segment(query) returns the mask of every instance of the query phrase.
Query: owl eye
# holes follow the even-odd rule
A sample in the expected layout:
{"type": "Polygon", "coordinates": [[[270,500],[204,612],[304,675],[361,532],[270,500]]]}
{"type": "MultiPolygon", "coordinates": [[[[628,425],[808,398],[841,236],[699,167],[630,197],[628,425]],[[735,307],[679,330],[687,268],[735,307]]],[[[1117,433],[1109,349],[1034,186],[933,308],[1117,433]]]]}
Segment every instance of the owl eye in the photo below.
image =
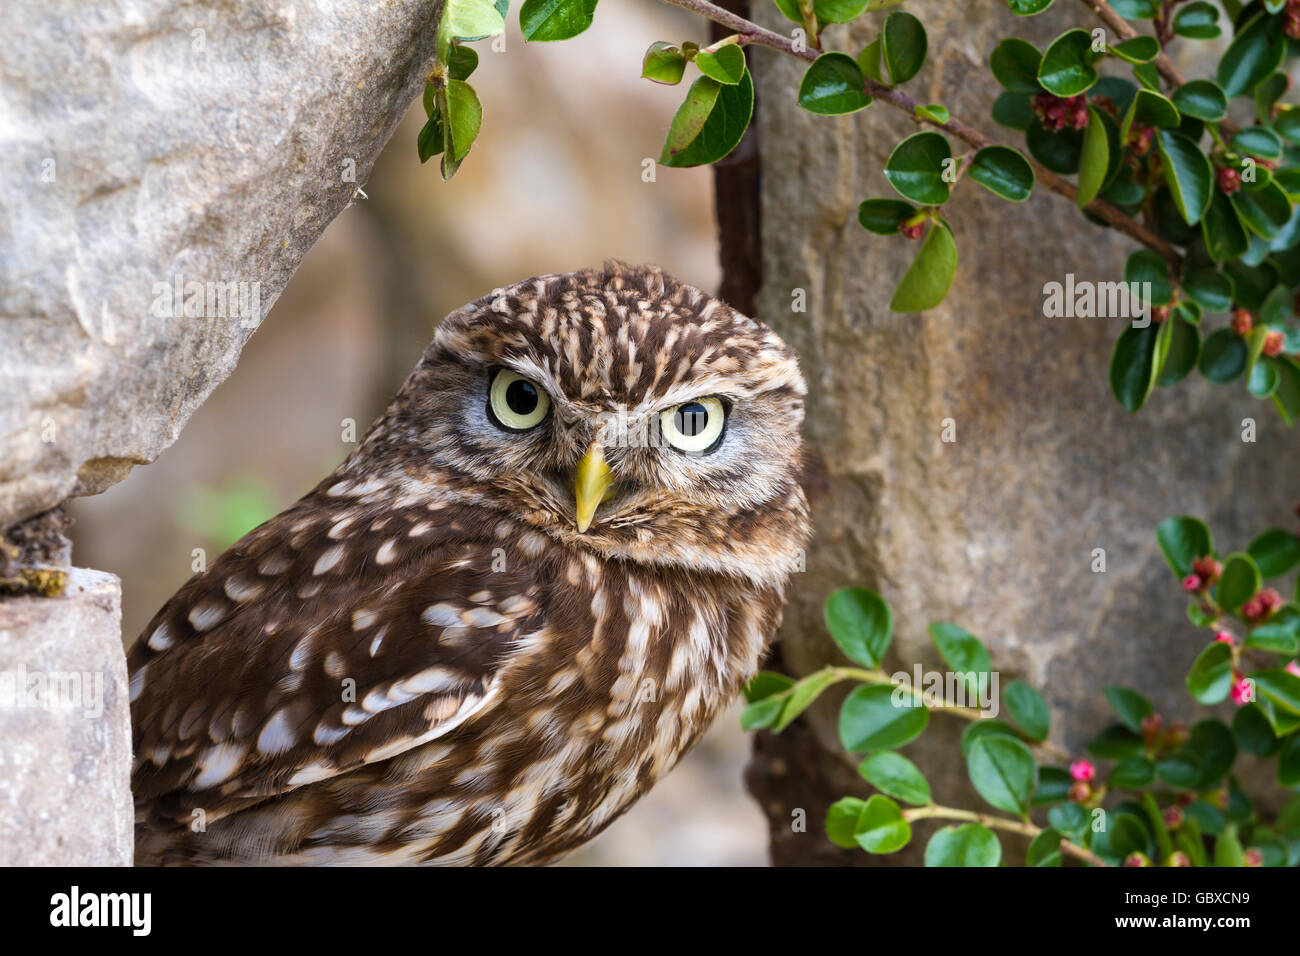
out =
{"type": "Polygon", "coordinates": [[[712,450],[720,440],[726,420],[726,413],[721,399],[710,396],[683,403],[661,413],[660,420],[662,434],[671,446],[683,452],[700,454],[712,450]]]}
{"type": "Polygon", "coordinates": [[[550,408],[550,401],[545,391],[534,382],[511,370],[501,369],[494,375],[489,390],[489,414],[495,424],[506,430],[519,432],[530,430],[542,422],[550,408]]]}

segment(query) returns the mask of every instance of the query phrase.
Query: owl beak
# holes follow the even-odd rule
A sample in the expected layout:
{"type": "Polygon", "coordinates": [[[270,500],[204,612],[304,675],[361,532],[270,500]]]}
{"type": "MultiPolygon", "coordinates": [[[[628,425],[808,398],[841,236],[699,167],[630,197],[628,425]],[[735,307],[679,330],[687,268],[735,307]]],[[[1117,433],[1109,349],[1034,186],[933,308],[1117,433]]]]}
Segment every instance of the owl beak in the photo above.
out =
{"type": "Polygon", "coordinates": [[[576,465],[574,475],[577,531],[584,534],[592,522],[597,507],[604,499],[612,483],[612,472],[605,460],[600,443],[593,443],[576,465]]]}

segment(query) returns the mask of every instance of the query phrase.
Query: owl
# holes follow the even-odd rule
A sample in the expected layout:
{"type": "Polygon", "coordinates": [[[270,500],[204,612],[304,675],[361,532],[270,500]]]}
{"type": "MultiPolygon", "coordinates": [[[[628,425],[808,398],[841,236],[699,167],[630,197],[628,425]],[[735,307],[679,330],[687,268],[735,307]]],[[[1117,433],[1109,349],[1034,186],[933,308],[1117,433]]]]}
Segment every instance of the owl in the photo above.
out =
{"type": "Polygon", "coordinates": [[[251,532],[184,585],[151,621],[129,654],[138,864],[545,864],[592,839],[669,771],[751,676],[780,622],[785,587],[801,564],[810,522],[800,479],[805,386],[794,353],[770,329],[657,269],[613,263],[602,269],[537,277],[495,291],[448,316],[403,387],[347,460],[296,504],[251,532]]]}

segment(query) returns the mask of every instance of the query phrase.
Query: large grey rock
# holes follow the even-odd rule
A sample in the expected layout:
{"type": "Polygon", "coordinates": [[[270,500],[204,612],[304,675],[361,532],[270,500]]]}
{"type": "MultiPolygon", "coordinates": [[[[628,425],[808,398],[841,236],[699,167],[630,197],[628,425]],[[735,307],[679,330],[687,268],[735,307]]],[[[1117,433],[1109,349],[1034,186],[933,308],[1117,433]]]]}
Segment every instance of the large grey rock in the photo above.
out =
{"type": "Polygon", "coordinates": [[[206,0],[7,0],[0,8],[0,150],[8,159],[0,199],[0,476],[0,528],[55,505],[70,494],[97,493],[168,447],[199,403],[231,372],[243,345],[327,224],[351,199],[423,82],[441,0],[396,0],[385,4],[206,0]],[[162,291],[178,283],[202,283],[202,315],[193,315],[162,291]],[[242,284],[240,308],[220,307],[226,283],[242,284]]]}
{"type": "Polygon", "coordinates": [[[120,638],[120,586],[116,575],[74,568],[62,597],[23,597],[0,601],[0,865],[131,865],[133,849],[133,806],[130,792],[131,740],[126,666],[120,638]]]}
{"type": "MultiPolygon", "coordinates": [[[[1271,404],[1192,378],[1157,392],[1136,417],[1122,410],[1108,392],[1107,366],[1122,320],[1043,318],[1043,285],[1073,271],[1079,279],[1113,280],[1134,245],[1119,235],[1087,224],[1069,202],[1042,189],[1023,206],[1004,202],[965,180],[947,208],[961,259],[956,283],[944,306],[920,316],[891,313],[886,302],[917,250],[916,243],[868,234],[856,223],[856,205],[866,197],[895,195],[881,173],[892,146],[917,126],[882,103],[847,118],[827,119],[798,109],[793,97],[802,67],[791,59],[768,56],[758,67],[764,273],[758,311],[799,352],[809,384],[807,436],[829,465],[829,490],[814,507],[817,533],[783,628],[784,666],[798,674],[842,658],[825,631],[820,603],[836,587],[853,584],[877,589],[893,607],[897,637],[888,665],[942,667],[925,630],[931,621],[955,621],[987,641],[1003,687],[1019,676],[1042,690],[1054,711],[1053,739],[1075,751],[1109,720],[1100,686],[1114,682],[1141,689],[1171,719],[1196,715],[1181,680],[1208,636],[1187,623],[1180,594],[1157,550],[1153,528],[1165,517],[1189,512],[1207,518],[1222,552],[1237,549],[1270,524],[1288,526],[1300,449],[1271,404]],[[1250,416],[1260,425],[1256,443],[1242,442],[1241,422],[1250,416]],[[807,290],[808,312],[791,312],[794,289],[807,290]],[[1106,551],[1106,573],[1092,571],[1093,548],[1106,551]],[[941,442],[943,420],[954,419],[957,442],[941,442]]],[[[772,822],[774,859],[810,863],[827,847],[818,823],[828,801],[865,790],[836,740],[836,694],[812,712],[812,732],[763,739],[752,779],[772,822]],[[791,810],[802,806],[809,816],[808,837],[790,831],[791,810]]],[[[1087,19],[1082,6],[1058,4],[1049,14],[1025,21],[983,4],[926,4],[920,8],[932,44],[926,69],[908,89],[1014,145],[1015,135],[986,119],[997,89],[984,63],[999,39],[1013,34],[1037,41],[1087,19]]],[[[907,750],[932,776],[937,800],[978,807],[956,745],[963,722],[936,716],[924,738],[907,750]]],[[[865,30],[836,48],[857,50],[872,37],[865,30]]],[[[765,6],[760,18],[782,30],[765,6]]]]}

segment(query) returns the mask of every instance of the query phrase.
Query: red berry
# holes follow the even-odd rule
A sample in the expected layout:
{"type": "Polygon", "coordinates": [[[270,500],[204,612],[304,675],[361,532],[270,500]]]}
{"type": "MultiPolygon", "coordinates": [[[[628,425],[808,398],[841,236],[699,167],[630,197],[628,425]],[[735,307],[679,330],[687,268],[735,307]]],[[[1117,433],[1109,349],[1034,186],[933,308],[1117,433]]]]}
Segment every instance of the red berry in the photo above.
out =
{"type": "Polygon", "coordinates": [[[1241,183],[1240,173],[1235,169],[1228,167],[1219,167],[1216,171],[1216,177],[1219,189],[1226,194],[1233,193],[1240,189],[1241,183]]]}
{"type": "Polygon", "coordinates": [[[1253,327],[1253,315],[1247,310],[1241,307],[1237,307],[1232,310],[1231,328],[1234,332],[1240,336],[1245,336],[1250,332],[1253,327]]]}
{"type": "Polygon", "coordinates": [[[1281,332],[1273,330],[1268,332],[1265,338],[1262,351],[1265,356],[1272,357],[1281,353],[1283,349],[1284,338],[1281,332]]]}

